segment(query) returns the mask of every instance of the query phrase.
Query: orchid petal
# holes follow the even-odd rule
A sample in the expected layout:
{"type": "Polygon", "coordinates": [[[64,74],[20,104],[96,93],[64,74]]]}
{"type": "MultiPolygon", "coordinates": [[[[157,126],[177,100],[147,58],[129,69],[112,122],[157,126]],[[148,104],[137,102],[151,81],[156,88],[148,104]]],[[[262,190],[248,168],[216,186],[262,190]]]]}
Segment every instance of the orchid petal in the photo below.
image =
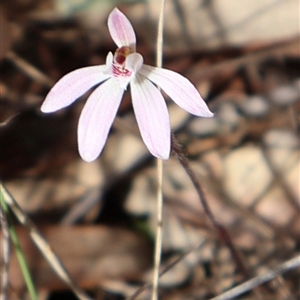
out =
{"type": "Polygon", "coordinates": [[[106,58],[106,66],[108,67],[112,65],[113,61],[113,56],[112,52],[109,52],[106,58]]]}
{"type": "Polygon", "coordinates": [[[90,162],[96,159],[101,152],[107,139],[108,134],[120,104],[124,90],[120,88],[118,84],[114,79],[110,79],[95,89],[88,99],[83,109],[79,120],[78,131],[78,138],[79,152],[81,156],[85,161],[90,162]]]}
{"type": "Polygon", "coordinates": [[[139,70],[139,74],[141,74],[146,77],[151,81],[161,87],[164,91],[174,102],[182,108],[193,115],[205,117],[212,117],[213,113],[209,109],[197,90],[191,82],[187,79],[181,75],[173,71],[146,65],[142,65],[144,66],[139,70]]]}
{"type": "MultiPolygon", "coordinates": [[[[129,83],[136,74],[138,70],[142,67],[143,63],[143,56],[138,53],[133,53],[127,56],[125,63],[125,69],[129,70],[131,73],[131,75],[129,76],[120,76],[116,77],[116,79],[121,87],[125,90],[127,90],[127,87],[129,83]]],[[[114,75],[112,69],[110,68],[109,74],[111,74],[112,78],[114,75]]]]}
{"type": "Polygon", "coordinates": [[[131,79],[131,77],[122,76],[118,76],[120,77],[115,78],[118,83],[119,87],[123,89],[123,90],[127,90],[127,87],[131,79]]]}
{"type": "Polygon", "coordinates": [[[131,88],[132,102],[140,132],[143,140],[150,152],[155,156],[162,159],[168,159],[170,154],[170,122],[167,107],[164,99],[156,87],[147,79],[142,76],[137,74],[135,78],[131,82],[131,88]]]}
{"type": "Polygon", "coordinates": [[[130,46],[135,51],[136,38],[134,30],[130,22],[127,18],[121,11],[116,8],[110,13],[110,14],[108,18],[108,26],[110,34],[112,38],[119,48],[123,46],[130,46]]]}
{"type": "Polygon", "coordinates": [[[110,57],[111,59],[110,53],[107,57],[107,69],[103,72],[111,77],[114,77],[117,81],[120,87],[126,90],[128,85],[131,80],[142,66],[143,64],[143,56],[138,53],[132,53],[127,56],[127,57],[125,61],[125,66],[124,68],[129,71],[130,71],[131,74],[124,76],[121,75],[116,77],[113,70],[113,64],[109,65],[110,57]]]}
{"type": "Polygon", "coordinates": [[[53,112],[60,109],[68,106],[85,93],[91,88],[95,85],[109,78],[111,76],[101,73],[107,68],[104,64],[99,66],[94,66],[82,68],[78,69],[67,74],[63,77],[55,84],[46,97],[46,98],[42,105],[41,111],[45,113],[53,112]]]}
{"type": "Polygon", "coordinates": [[[125,61],[125,68],[130,71],[134,73],[134,74],[138,72],[141,68],[143,64],[143,56],[140,54],[135,52],[128,55],[125,61]]]}

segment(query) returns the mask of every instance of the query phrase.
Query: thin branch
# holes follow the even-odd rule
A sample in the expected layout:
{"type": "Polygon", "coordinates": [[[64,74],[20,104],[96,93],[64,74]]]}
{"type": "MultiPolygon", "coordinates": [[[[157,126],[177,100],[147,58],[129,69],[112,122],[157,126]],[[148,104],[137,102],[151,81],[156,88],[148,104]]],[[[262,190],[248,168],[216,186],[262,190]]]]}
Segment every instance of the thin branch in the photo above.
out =
{"type": "Polygon", "coordinates": [[[296,257],[289,260],[282,264],[278,267],[263,274],[255,277],[247,281],[242,284],[237,286],[226,292],[211,299],[209,300],[227,300],[232,299],[244,293],[249,291],[262,284],[273,279],[279,275],[285,272],[296,268],[300,266],[300,255],[296,257]]]}
{"type": "MultiPolygon", "coordinates": [[[[202,240],[197,246],[192,248],[188,250],[182,254],[176,259],[172,262],[165,266],[165,268],[160,272],[159,277],[161,277],[166,273],[180,262],[185,258],[191,253],[199,249],[203,244],[204,240],[202,240]]],[[[129,297],[126,298],[126,300],[133,300],[138,296],[144,291],[151,288],[151,283],[146,283],[138,289],[134,294],[129,297]]]]}
{"type": "Polygon", "coordinates": [[[172,133],[172,149],[176,155],[178,160],[190,178],[196,190],[202,205],[205,213],[212,224],[217,231],[221,240],[223,241],[230,251],[232,256],[235,261],[238,268],[241,274],[246,278],[250,278],[250,275],[241,258],[239,253],[235,247],[232,241],[228,232],[222,225],[218,223],[213,214],[210,208],[203,191],[201,186],[196,175],[190,167],[188,159],[185,156],[180,145],[174,135],[172,133]]]}

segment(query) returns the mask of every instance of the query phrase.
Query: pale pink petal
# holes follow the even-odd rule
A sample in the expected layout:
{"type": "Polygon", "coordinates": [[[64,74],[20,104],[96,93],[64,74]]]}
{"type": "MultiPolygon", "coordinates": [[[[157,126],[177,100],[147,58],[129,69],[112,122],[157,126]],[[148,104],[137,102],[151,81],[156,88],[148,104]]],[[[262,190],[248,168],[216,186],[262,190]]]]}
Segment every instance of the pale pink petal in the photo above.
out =
{"type": "Polygon", "coordinates": [[[164,99],[156,87],[147,79],[141,75],[137,75],[131,82],[131,86],[132,102],[138,125],[144,142],[151,153],[156,157],[163,159],[168,159],[170,154],[170,122],[167,107],[164,99]]]}
{"type": "Polygon", "coordinates": [[[90,162],[96,159],[101,152],[107,139],[108,134],[120,104],[124,90],[120,88],[117,82],[113,79],[110,79],[95,89],[88,99],[83,109],[79,120],[78,131],[78,140],[79,152],[84,161],[90,162]]]}
{"type": "Polygon", "coordinates": [[[116,8],[110,13],[110,14],[108,18],[108,26],[110,34],[112,38],[119,48],[123,46],[129,46],[135,51],[136,38],[134,30],[130,22],[127,18],[121,11],[116,8]]]}
{"type": "Polygon", "coordinates": [[[128,70],[132,71],[134,74],[138,72],[141,68],[143,64],[143,58],[141,54],[134,52],[136,53],[132,53],[127,56],[125,62],[125,68],[128,70]]]}
{"type": "Polygon", "coordinates": [[[100,83],[110,77],[108,74],[103,74],[103,71],[107,68],[104,64],[99,66],[94,66],[81,68],[71,72],[67,74],[63,77],[55,84],[46,97],[46,98],[41,107],[41,111],[45,113],[53,112],[62,108],[68,106],[94,86],[100,83]]]}
{"type": "Polygon", "coordinates": [[[197,116],[208,117],[212,117],[213,113],[209,109],[197,90],[191,82],[187,79],[181,75],[173,71],[146,65],[142,65],[144,66],[139,70],[139,74],[141,74],[163,89],[166,94],[178,105],[182,108],[188,112],[197,116]]]}
{"type": "Polygon", "coordinates": [[[107,67],[112,65],[113,61],[113,56],[112,52],[109,52],[106,58],[106,65],[107,67]]]}

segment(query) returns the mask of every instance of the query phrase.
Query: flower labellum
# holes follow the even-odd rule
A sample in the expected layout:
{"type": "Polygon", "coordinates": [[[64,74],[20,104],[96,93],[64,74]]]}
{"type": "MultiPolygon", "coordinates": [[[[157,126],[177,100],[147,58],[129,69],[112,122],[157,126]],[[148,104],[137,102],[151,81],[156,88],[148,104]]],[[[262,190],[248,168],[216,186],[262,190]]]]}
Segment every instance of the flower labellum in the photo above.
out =
{"type": "Polygon", "coordinates": [[[110,13],[108,20],[108,27],[112,38],[118,47],[114,55],[110,52],[107,56],[105,65],[84,67],[70,72],[60,79],[49,92],[41,108],[42,112],[49,113],[68,106],[94,86],[99,85],[88,98],[80,116],[78,128],[78,146],[81,157],[88,162],[95,160],[100,154],[106,142],[110,128],[115,117],[123,95],[129,83],[133,107],[142,138],[150,152],[157,158],[168,159],[170,154],[170,121],[166,103],[162,95],[155,85],[159,86],[170,98],[182,108],[193,115],[212,118],[213,114],[190,81],[176,72],[143,64],[143,57],[136,50],[136,40],[135,33],[131,24],[124,14],[116,8],[110,13]]]}

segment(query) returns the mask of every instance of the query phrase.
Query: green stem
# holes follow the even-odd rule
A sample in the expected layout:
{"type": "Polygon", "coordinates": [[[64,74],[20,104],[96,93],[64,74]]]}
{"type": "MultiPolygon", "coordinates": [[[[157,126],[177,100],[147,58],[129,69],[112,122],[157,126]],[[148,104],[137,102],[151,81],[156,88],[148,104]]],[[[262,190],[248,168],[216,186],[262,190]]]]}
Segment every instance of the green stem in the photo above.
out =
{"type": "Polygon", "coordinates": [[[6,215],[9,223],[9,231],[11,239],[15,248],[18,260],[20,265],[21,271],[25,281],[28,290],[32,300],[37,300],[37,296],[36,292],[27,263],[18,238],[17,233],[13,225],[12,219],[10,215],[10,212],[1,189],[0,190],[0,195],[1,207],[6,215]]]}

